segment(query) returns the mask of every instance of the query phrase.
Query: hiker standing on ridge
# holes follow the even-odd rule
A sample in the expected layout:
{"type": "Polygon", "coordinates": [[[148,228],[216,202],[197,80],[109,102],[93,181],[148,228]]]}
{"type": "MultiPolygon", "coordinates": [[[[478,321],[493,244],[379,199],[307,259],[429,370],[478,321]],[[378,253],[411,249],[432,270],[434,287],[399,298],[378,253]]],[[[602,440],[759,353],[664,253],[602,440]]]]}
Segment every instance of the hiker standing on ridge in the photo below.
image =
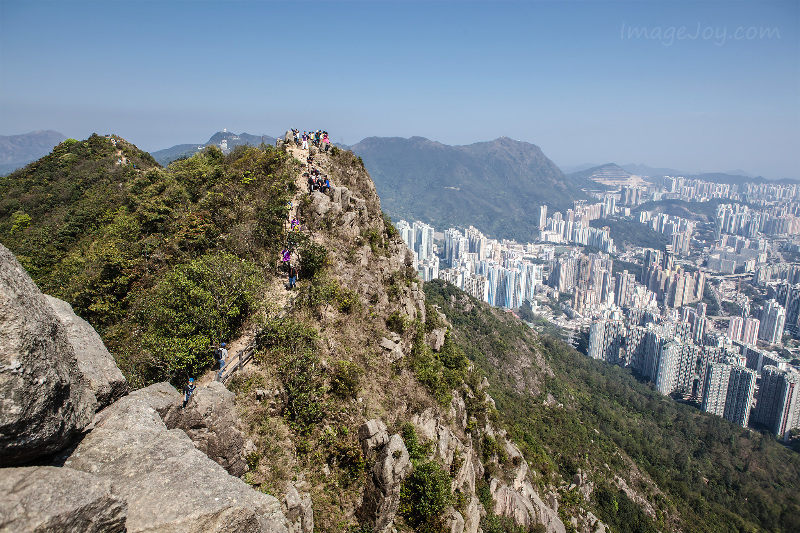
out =
{"type": "Polygon", "coordinates": [[[186,409],[185,408],[196,389],[194,382],[194,378],[189,378],[188,383],[184,386],[183,391],[184,399],[183,403],[182,408],[186,409]]]}
{"type": "Polygon", "coordinates": [[[293,290],[295,287],[298,274],[296,267],[290,265],[289,268],[288,281],[288,285],[287,290],[293,290]]]}

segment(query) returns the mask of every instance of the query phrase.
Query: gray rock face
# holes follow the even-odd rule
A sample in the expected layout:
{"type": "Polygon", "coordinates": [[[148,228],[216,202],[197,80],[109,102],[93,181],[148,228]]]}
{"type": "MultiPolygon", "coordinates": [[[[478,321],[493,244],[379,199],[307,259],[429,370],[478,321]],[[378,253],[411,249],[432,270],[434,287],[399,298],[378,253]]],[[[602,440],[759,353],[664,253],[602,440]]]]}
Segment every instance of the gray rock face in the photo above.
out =
{"type": "Polygon", "coordinates": [[[545,526],[547,533],[566,533],[566,528],[556,512],[545,504],[527,480],[520,485],[516,490],[496,478],[492,478],[490,485],[490,490],[495,501],[495,514],[512,518],[518,524],[526,527],[539,523],[545,526]]]}
{"type": "Polygon", "coordinates": [[[429,345],[436,352],[440,351],[444,343],[447,331],[447,328],[434,328],[428,335],[427,340],[429,345]]]}
{"type": "Polygon", "coordinates": [[[68,468],[44,467],[4,468],[0,474],[0,532],[33,532],[116,533],[125,531],[127,505],[115,494],[110,482],[91,475],[68,468]]]}
{"type": "Polygon", "coordinates": [[[161,382],[132,392],[125,398],[139,400],[156,411],[162,418],[166,416],[172,410],[180,408],[182,401],[182,395],[172,385],[167,382],[161,382]]]}
{"type": "Polygon", "coordinates": [[[369,459],[373,455],[375,450],[378,450],[388,443],[389,437],[386,426],[381,420],[373,419],[366,422],[359,427],[358,434],[362,445],[362,449],[364,457],[369,459]]]}
{"type": "Polygon", "coordinates": [[[289,484],[287,493],[284,499],[284,513],[290,522],[290,533],[313,533],[314,526],[312,500],[310,494],[306,493],[299,493],[293,484],[289,484]]]}
{"type": "Polygon", "coordinates": [[[90,324],[75,314],[70,304],[48,295],[47,299],[64,328],[77,358],[78,369],[87,381],[97,400],[97,410],[101,409],[109,405],[128,392],[128,383],[117,366],[113,357],[107,350],[98,334],[90,324]]]}
{"type": "Polygon", "coordinates": [[[445,531],[449,533],[464,533],[465,522],[463,516],[459,512],[452,508],[447,510],[445,517],[445,531]]]}
{"type": "Polygon", "coordinates": [[[400,491],[402,481],[410,472],[412,468],[408,451],[400,435],[396,434],[390,437],[389,441],[380,451],[366,485],[362,505],[358,513],[360,520],[379,532],[386,530],[392,523],[399,507],[400,491]]]}
{"type": "Polygon", "coordinates": [[[235,404],[235,394],[227,390],[221,382],[212,382],[206,387],[199,387],[185,409],[170,409],[164,416],[163,421],[169,429],[177,428],[183,430],[190,438],[197,448],[234,476],[240,477],[247,471],[246,448],[247,440],[238,426],[239,419],[235,404]]]}
{"type": "Polygon", "coordinates": [[[255,491],[239,479],[231,476],[221,467],[196,448],[185,432],[178,429],[169,430],[148,401],[161,402],[170,396],[181,396],[161,385],[126,397],[97,414],[93,430],[81,442],[64,465],[111,482],[128,505],[127,532],[223,532],[232,531],[252,533],[288,533],[288,523],[276,498],[255,491]]]}
{"type": "Polygon", "coordinates": [[[74,351],[66,333],[45,297],[39,290],[10,251],[0,244],[0,466],[18,465],[66,447],[74,436],[89,424],[95,411],[96,399],[79,371],[74,351]]]}

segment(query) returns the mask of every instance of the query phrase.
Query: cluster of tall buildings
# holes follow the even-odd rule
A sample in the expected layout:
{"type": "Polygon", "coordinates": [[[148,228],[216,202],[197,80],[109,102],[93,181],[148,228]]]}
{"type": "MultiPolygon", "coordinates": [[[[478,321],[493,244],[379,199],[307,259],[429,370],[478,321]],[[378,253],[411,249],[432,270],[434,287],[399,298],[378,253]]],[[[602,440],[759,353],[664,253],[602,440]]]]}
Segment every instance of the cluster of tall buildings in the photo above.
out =
{"type": "Polygon", "coordinates": [[[741,341],[734,342],[713,332],[706,332],[705,306],[701,302],[696,309],[684,308],[681,318],[659,316],[650,310],[628,309],[624,317],[594,321],[590,329],[589,357],[631,368],[643,378],[654,382],[656,389],[664,395],[676,395],[697,402],[703,411],[715,414],[744,427],[751,422],[762,425],[777,435],[785,436],[791,429],[800,428],[800,375],[782,357],[741,341]]]}
{"type": "Polygon", "coordinates": [[[439,272],[439,259],[435,249],[434,240],[434,228],[431,226],[420,221],[415,221],[412,225],[404,220],[400,220],[396,227],[402,238],[408,247],[414,253],[413,267],[420,272],[420,274],[424,281],[428,281],[438,278],[439,272]]]}
{"type": "Polygon", "coordinates": [[[546,205],[541,205],[539,211],[539,237],[542,242],[563,243],[573,243],[596,248],[606,253],[614,252],[614,243],[607,228],[594,228],[589,225],[589,221],[610,216],[616,212],[615,195],[606,195],[601,203],[587,204],[582,201],[576,201],[573,209],[568,209],[565,216],[558,212],[554,213],[552,217],[547,216],[548,209],[546,205]]]}
{"type": "Polygon", "coordinates": [[[543,285],[544,265],[532,253],[532,246],[489,239],[473,226],[462,232],[452,227],[444,232],[444,261],[448,268],[439,268],[439,259],[433,247],[434,228],[419,221],[410,224],[402,220],[396,225],[401,236],[415,255],[415,267],[425,281],[436,278],[444,279],[473,296],[495,306],[518,309],[525,300],[532,300],[537,286],[543,285]]]}
{"type": "Polygon", "coordinates": [[[663,213],[655,213],[647,211],[641,211],[639,215],[639,221],[649,226],[655,231],[669,236],[672,248],[675,253],[686,256],[690,255],[691,251],[691,243],[692,233],[695,227],[694,222],[688,220],[680,217],[663,213]]]}
{"type": "Polygon", "coordinates": [[[656,295],[658,301],[669,307],[677,308],[697,302],[702,300],[705,286],[705,273],[701,271],[689,272],[684,271],[681,267],[675,264],[675,258],[671,246],[668,244],[665,251],[649,249],[645,249],[645,258],[643,267],[642,282],[645,287],[656,295]]]}
{"type": "Polygon", "coordinates": [[[719,204],[715,219],[715,238],[719,239],[723,233],[753,238],[757,237],[760,233],[778,236],[783,235],[791,235],[800,232],[800,220],[796,215],[796,210],[789,206],[774,206],[767,209],[757,210],[741,204],[719,204]]]}

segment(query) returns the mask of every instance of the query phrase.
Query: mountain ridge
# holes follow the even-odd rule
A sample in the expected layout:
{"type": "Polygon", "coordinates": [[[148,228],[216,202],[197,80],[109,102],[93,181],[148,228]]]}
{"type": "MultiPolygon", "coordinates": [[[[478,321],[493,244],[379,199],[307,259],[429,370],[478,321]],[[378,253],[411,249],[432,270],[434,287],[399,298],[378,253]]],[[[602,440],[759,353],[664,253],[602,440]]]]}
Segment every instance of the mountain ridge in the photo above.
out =
{"type": "Polygon", "coordinates": [[[536,145],[503,137],[492,140],[465,145],[451,146],[419,136],[409,137],[368,137],[349,147],[363,159],[374,180],[386,212],[394,218],[420,219],[442,229],[452,226],[477,225],[494,237],[516,239],[522,241],[531,240],[536,230],[533,213],[537,205],[546,203],[556,210],[570,208],[574,199],[587,199],[584,194],[565,179],[564,174],[536,145]]]}
{"type": "Polygon", "coordinates": [[[37,130],[29,133],[9,136],[0,135],[0,175],[8,174],[48,154],[58,144],[68,138],[63,134],[53,130],[37,130]]]}

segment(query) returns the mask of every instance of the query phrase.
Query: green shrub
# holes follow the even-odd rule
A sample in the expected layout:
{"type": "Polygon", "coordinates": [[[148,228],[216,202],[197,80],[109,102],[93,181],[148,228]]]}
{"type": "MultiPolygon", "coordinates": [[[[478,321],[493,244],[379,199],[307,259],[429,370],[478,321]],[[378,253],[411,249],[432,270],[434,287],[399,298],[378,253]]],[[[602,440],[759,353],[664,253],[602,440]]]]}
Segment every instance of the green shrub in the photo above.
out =
{"type": "Polygon", "coordinates": [[[326,265],[327,261],[327,249],[322,245],[309,240],[300,245],[299,249],[300,257],[300,269],[302,274],[305,279],[309,279],[314,277],[320,273],[326,265]]]}
{"type": "Polygon", "coordinates": [[[349,432],[347,427],[341,427],[337,429],[332,427],[327,427],[320,438],[320,444],[324,450],[326,462],[343,470],[348,476],[343,480],[348,484],[357,480],[363,472],[366,464],[361,447],[354,434],[349,432]]]}
{"type": "Polygon", "coordinates": [[[360,297],[357,292],[350,289],[340,287],[336,292],[336,299],[338,306],[339,312],[350,314],[361,310],[362,307],[360,297]]]}
{"type": "Polygon", "coordinates": [[[267,363],[271,353],[277,352],[276,358],[280,358],[285,354],[299,353],[315,349],[319,333],[314,328],[289,318],[271,321],[264,326],[257,339],[258,345],[261,350],[257,356],[267,363]]]}
{"type": "Polygon", "coordinates": [[[230,339],[245,319],[257,310],[263,288],[263,280],[256,265],[228,254],[204,255],[188,264],[179,265],[171,271],[143,298],[138,307],[138,318],[143,327],[142,347],[153,356],[153,369],[161,379],[170,378],[181,383],[189,376],[195,376],[214,362],[209,346],[223,339],[230,339]]]}
{"type": "Polygon", "coordinates": [[[371,250],[373,254],[378,255],[382,254],[385,249],[385,244],[382,236],[375,228],[370,228],[363,231],[361,237],[368,242],[371,250]]]}
{"type": "Polygon", "coordinates": [[[475,489],[476,495],[483,506],[487,511],[494,509],[494,500],[492,496],[489,484],[482,478],[478,478],[476,481],[476,487],[475,489]]]}
{"type": "Polygon", "coordinates": [[[413,527],[432,530],[440,525],[439,520],[443,512],[452,501],[451,480],[448,474],[438,462],[432,461],[417,464],[412,474],[407,477],[401,488],[400,513],[413,527]]]}
{"type": "Polygon", "coordinates": [[[331,391],[338,396],[345,398],[352,398],[356,396],[360,387],[360,382],[361,378],[364,373],[363,369],[357,365],[348,361],[340,360],[334,362],[331,378],[331,391]]]}
{"type": "Polygon", "coordinates": [[[301,433],[308,433],[313,425],[320,421],[324,415],[324,398],[325,389],[322,377],[321,363],[318,356],[309,349],[298,354],[285,353],[279,364],[278,373],[283,383],[286,398],[285,417],[291,423],[292,427],[301,433]]]}
{"type": "Polygon", "coordinates": [[[424,460],[427,458],[431,451],[432,443],[420,443],[418,437],[415,426],[409,422],[404,422],[400,428],[400,432],[409,454],[411,461],[415,464],[424,460]]]}
{"type": "Polygon", "coordinates": [[[400,237],[400,235],[398,231],[392,222],[390,217],[386,214],[382,212],[382,216],[384,224],[384,231],[389,241],[394,240],[400,237]]]}
{"type": "Polygon", "coordinates": [[[386,320],[386,324],[389,330],[402,335],[407,330],[408,326],[408,319],[402,315],[399,311],[395,311],[389,315],[389,316],[386,320]]]}

